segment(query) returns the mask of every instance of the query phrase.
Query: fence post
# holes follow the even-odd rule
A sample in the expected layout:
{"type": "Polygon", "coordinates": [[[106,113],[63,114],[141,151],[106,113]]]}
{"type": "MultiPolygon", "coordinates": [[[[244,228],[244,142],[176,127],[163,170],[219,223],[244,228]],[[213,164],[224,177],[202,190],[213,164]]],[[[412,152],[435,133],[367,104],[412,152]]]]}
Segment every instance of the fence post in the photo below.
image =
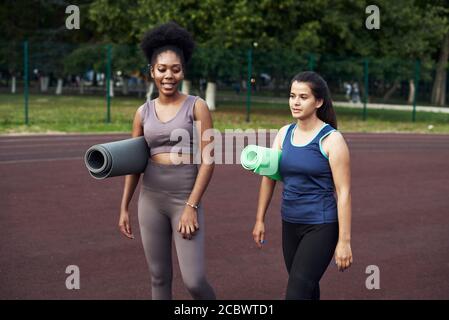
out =
{"type": "Polygon", "coordinates": [[[28,65],[29,60],[28,45],[28,41],[24,41],[23,45],[24,57],[24,103],[25,119],[25,123],[28,127],[29,123],[28,109],[29,91],[29,86],[28,65]]]}
{"type": "Polygon", "coordinates": [[[416,104],[418,89],[419,80],[420,76],[420,61],[418,58],[415,62],[415,73],[414,82],[415,90],[413,100],[413,104],[412,121],[415,122],[416,120],[416,104]]]}
{"type": "Polygon", "coordinates": [[[111,122],[110,107],[110,90],[111,72],[111,44],[107,45],[107,52],[106,79],[106,83],[107,109],[107,118],[106,122],[109,123],[111,122]]]}
{"type": "Polygon", "coordinates": [[[364,61],[364,100],[363,105],[364,103],[363,110],[363,121],[366,121],[367,111],[368,93],[368,86],[369,82],[368,73],[368,58],[365,58],[364,61]]]}
{"type": "Polygon", "coordinates": [[[252,72],[252,48],[250,48],[247,53],[248,63],[248,68],[247,73],[248,71],[247,78],[247,90],[246,109],[247,112],[246,117],[246,122],[250,122],[250,114],[251,100],[252,86],[251,82],[252,72]]]}

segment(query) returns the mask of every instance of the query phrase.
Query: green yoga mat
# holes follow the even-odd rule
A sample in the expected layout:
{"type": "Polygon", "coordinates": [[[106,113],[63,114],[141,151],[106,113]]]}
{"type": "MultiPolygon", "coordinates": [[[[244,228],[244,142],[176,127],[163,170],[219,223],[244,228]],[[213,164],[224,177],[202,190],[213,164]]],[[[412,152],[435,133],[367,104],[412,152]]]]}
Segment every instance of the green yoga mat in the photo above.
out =
{"type": "Polygon", "coordinates": [[[84,158],[85,164],[91,176],[97,179],[103,179],[111,177],[140,173],[144,172],[150,155],[149,149],[144,137],[140,135],[140,137],[133,138],[95,145],[89,148],[86,152],[84,158]]]}
{"type": "Polygon", "coordinates": [[[255,145],[248,145],[242,150],[241,157],[241,163],[244,168],[262,176],[266,176],[271,179],[276,180],[282,180],[279,171],[279,163],[281,155],[281,150],[273,149],[259,146],[255,145]]]}

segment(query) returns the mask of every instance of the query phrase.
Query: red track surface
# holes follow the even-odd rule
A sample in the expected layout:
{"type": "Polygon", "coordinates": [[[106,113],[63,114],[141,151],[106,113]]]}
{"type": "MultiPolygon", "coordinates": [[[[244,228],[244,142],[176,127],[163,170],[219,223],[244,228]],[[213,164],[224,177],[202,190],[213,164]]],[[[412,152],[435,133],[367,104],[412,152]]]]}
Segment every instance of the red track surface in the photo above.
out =
{"type": "MultiPolygon", "coordinates": [[[[0,299],[151,299],[150,280],[138,229],[136,192],[131,204],[132,224],[136,239],[128,240],[119,233],[117,225],[124,178],[118,177],[100,181],[92,179],[84,166],[83,154],[93,144],[128,138],[124,135],[67,135],[63,136],[48,136],[0,137],[0,222],[2,229],[0,236],[0,299]],[[80,266],[81,290],[68,290],[65,286],[67,265],[80,266]]],[[[354,265],[341,274],[332,263],[321,282],[322,299],[449,299],[449,135],[374,134],[345,134],[351,151],[353,221],[352,242],[354,265]],[[365,287],[366,269],[371,264],[380,268],[380,290],[369,290],[365,287]]],[[[259,251],[253,243],[251,233],[255,217],[260,177],[246,171],[239,165],[217,165],[213,178],[203,200],[206,216],[206,249],[208,277],[219,299],[283,299],[287,278],[281,251],[280,204],[281,183],[277,186],[267,216],[267,245],[259,251]]],[[[183,285],[175,258],[173,287],[175,299],[191,299],[183,285]]]]}

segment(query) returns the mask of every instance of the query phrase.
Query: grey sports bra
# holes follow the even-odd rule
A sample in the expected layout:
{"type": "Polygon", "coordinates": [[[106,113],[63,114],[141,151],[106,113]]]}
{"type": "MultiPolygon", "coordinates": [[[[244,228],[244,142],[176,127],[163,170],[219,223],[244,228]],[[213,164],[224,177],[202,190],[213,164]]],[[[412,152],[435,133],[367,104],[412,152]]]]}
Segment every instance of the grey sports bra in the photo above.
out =
{"type": "Polygon", "coordinates": [[[189,95],[185,100],[176,114],[173,118],[165,122],[160,121],[156,114],[155,105],[155,99],[149,101],[144,104],[141,110],[141,122],[144,132],[144,136],[150,149],[150,155],[166,152],[185,153],[194,153],[194,143],[196,135],[196,130],[194,130],[194,119],[193,110],[195,102],[198,97],[189,95]]]}

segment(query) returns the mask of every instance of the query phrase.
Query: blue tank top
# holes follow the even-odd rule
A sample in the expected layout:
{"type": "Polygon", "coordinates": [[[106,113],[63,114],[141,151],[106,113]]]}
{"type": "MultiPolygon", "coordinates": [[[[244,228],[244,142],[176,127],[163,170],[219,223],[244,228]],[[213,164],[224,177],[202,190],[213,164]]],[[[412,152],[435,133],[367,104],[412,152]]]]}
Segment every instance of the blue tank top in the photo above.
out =
{"type": "Polygon", "coordinates": [[[336,129],[326,123],[312,140],[308,143],[304,145],[299,145],[293,144],[293,134],[297,124],[291,124],[288,128],[282,146],[282,153],[279,170],[284,183],[282,195],[281,215],[283,220],[294,223],[313,224],[329,223],[338,221],[337,208],[336,199],[334,195],[335,188],[331,170],[327,156],[323,150],[321,144],[322,140],[328,135],[336,129]]]}

